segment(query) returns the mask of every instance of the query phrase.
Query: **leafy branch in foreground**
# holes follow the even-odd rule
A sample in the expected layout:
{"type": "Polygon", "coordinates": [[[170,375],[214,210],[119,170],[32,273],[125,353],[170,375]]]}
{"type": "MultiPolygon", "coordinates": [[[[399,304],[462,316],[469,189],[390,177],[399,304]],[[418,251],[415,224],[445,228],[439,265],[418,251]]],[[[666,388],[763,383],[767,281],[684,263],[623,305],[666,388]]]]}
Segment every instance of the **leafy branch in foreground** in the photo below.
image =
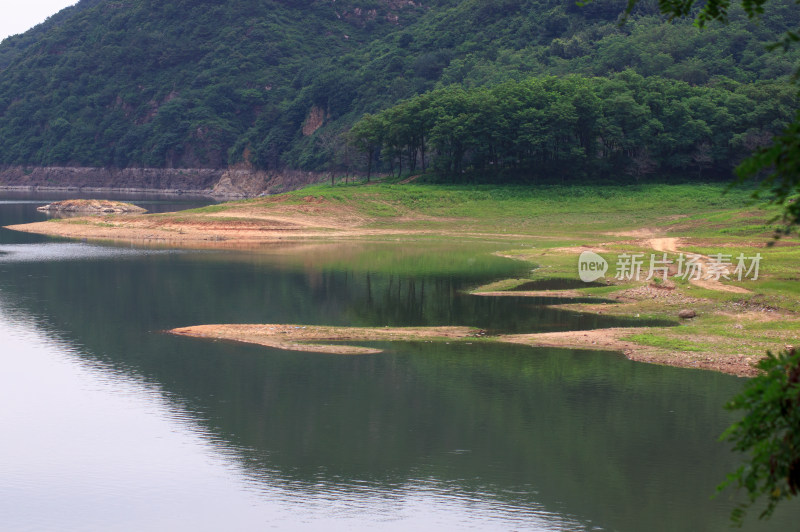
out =
{"type": "Polygon", "coordinates": [[[741,526],[747,509],[763,496],[767,496],[767,505],[760,515],[761,519],[770,517],[780,501],[796,496],[800,491],[800,406],[800,355],[793,348],[776,355],[770,353],[756,365],[764,373],[750,381],[743,392],[725,405],[728,410],[745,410],[745,416],[726,430],[720,438],[734,443],[733,450],[750,454],[750,460],[728,476],[727,480],[718,487],[718,492],[730,486],[747,489],[748,502],[741,504],[734,509],[731,517],[735,524],[741,526]]]}

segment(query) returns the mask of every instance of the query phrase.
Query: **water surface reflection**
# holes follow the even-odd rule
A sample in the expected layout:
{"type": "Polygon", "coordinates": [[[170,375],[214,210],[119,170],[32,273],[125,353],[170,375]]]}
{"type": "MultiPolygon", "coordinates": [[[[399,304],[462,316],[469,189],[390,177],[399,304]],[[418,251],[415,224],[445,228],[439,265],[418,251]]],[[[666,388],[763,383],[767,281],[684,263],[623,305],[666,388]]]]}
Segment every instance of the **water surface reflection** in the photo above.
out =
{"type": "MultiPolygon", "coordinates": [[[[716,484],[735,463],[715,438],[731,420],[720,405],[742,385],[740,380],[725,375],[632,363],[615,354],[527,348],[523,346],[407,343],[389,344],[381,356],[345,357],[281,351],[223,342],[204,342],[162,334],[167,328],[202,323],[286,322],[355,325],[469,325],[515,332],[618,325],[613,319],[552,310],[522,298],[483,298],[464,295],[465,288],[517,272],[520,265],[468,249],[447,259],[447,265],[428,263],[410,251],[372,248],[349,268],[323,260],[318,254],[169,252],[75,244],[23,244],[3,231],[0,241],[8,254],[0,258],[0,333],[4,338],[0,384],[3,427],[10,427],[0,444],[0,512],[11,529],[263,529],[351,529],[726,530],[731,501],[707,499],[716,484]],[[419,263],[405,273],[390,264],[419,263]]],[[[792,526],[785,511],[771,526],[792,526]]]]}

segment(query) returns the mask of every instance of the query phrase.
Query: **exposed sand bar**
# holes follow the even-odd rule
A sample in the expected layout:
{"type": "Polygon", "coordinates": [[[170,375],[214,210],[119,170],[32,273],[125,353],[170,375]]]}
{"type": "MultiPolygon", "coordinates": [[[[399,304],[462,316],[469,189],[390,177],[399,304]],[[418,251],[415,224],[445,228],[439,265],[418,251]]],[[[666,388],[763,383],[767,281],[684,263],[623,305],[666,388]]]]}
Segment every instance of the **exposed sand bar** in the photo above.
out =
{"type": "MultiPolygon", "coordinates": [[[[172,334],[207,339],[233,341],[261,345],[282,350],[349,355],[377,354],[383,350],[342,344],[327,344],[323,342],[372,341],[463,341],[485,337],[482,330],[466,327],[436,327],[378,328],[310,326],[279,324],[218,324],[179,328],[167,331],[172,334]]],[[[758,373],[751,365],[756,361],[750,357],[734,356],[716,353],[681,352],[638,344],[625,339],[631,335],[652,330],[651,328],[610,328],[606,329],[494,336],[487,340],[539,347],[550,347],[570,349],[586,349],[621,352],[630,360],[680,367],[713,370],[739,376],[752,376],[758,373]]]]}
{"type": "Polygon", "coordinates": [[[347,355],[360,355],[381,353],[381,349],[346,345],[325,344],[322,342],[371,341],[409,341],[430,340],[443,341],[479,337],[484,333],[480,330],[468,327],[439,327],[377,328],[309,326],[282,324],[219,324],[186,327],[173,329],[167,332],[175,335],[250,343],[284,350],[347,355]]]}
{"type": "Polygon", "coordinates": [[[109,217],[99,222],[85,218],[76,218],[68,220],[55,220],[10,226],[6,228],[18,231],[66,238],[134,242],[146,244],[162,244],[193,247],[232,247],[281,242],[287,240],[301,240],[327,238],[342,239],[363,234],[358,231],[339,231],[316,227],[306,227],[295,224],[283,224],[278,220],[226,220],[216,219],[212,216],[199,216],[184,220],[177,220],[170,216],[147,216],[109,217]]]}
{"type": "Polygon", "coordinates": [[[335,204],[309,196],[300,200],[301,204],[292,203],[287,196],[276,196],[253,202],[226,204],[190,211],[149,215],[108,216],[102,219],[80,218],[15,225],[7,228],[18,231],[70,238],[120,241],[192,247],[232,247],[281,242],[323,239],[328,240],[342,240],[355,237],[415,234],[425,232],[387,227],[376,228],[369,226],[376,220],[362,214],[355,207],[335,204]]]}
{"type": "Polygon", "coordinates": [[[485,292],[477,291],[470,292],[470,295],[490,297],[516,297],[539,298],[576,298],[587,297],[587,295],[577,290],[567,290],[549,290],[527,291],[518,291],[514,290],[502,291],[489,291],[485,292]]]}
{"type": "Polygon", "coordinates": [[[752,357],[714,352],[697,352],[679,351],[644,345],[625,339],[629,336],[655,330],[652,328],[610,328],[606,329],[511,335],[502,336],[497,339],[504,342],[521,344],[536,347],[548,347],[610,351],[622,352],[629,360],[685,368],[691,368],[717,371],[737,376],[748,377],[758,375],[758,370],[752,366],[761,357],[752,357]]]}
{"type": "Polygon", "coordinates": [[[140,214],[147,212],[144,208],[128,203],[118,201],[106,200],[84,199],[78,199],[76,200],[66,200],[58,201],[36,208],[41,212],[92,215],[121,214],[135,213],[140,214]]]}

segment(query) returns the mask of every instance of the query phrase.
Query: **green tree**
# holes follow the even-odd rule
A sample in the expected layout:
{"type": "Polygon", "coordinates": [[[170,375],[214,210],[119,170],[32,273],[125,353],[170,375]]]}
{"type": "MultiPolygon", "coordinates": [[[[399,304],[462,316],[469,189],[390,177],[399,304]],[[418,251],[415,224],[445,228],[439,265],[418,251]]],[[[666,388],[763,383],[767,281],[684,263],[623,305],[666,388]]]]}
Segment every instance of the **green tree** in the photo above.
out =
{"type": "Polygon", "coordinates": [[[540,178],[576,181],[592,176],[618,178],[625,173],[638,179],[649,174],[685,176],[691,170],[699,177],[730,175],[735,165],[752,152],[752,147],[784,127],[797,99],[781,84],[741,84],[730,80],[715,86],[694,87],[685,82],[656,77],[644,78],[630,69],[609,78],[588,78],[580,76],[531,78],[523,81],[509,81],[490,87],[465,88],[455,84],[406,100],[375,115],[367,115],[351,129],[351,138],[358,151],[383,154],[383,161],[392,171],[397,166],[415,171],[417,162],[430,162],[440,175],[449,179],[530,180],[540,178]]]}
{"type": "Polygon", "coordinates": [[[766,171],[767,175],[762,179],[758,190],[753,194],[756,199],[765,199],[769,202],[782,206],[782,218],[783,226],[779,233],[790,234],[800,223],[800,202],[796,201],[800,190],[800,111],[796,117],[783,134],[774,138],[772,144],[765,148],[760,148],[753,157],[746,160],[736,169],[741,181],[757,176],[766,171]]]}
{"type": "Polygon", "coordinates": [[[349,140],[351,144],[355,149],[363,154],[366,160],[367,182],[370,181],[372,171],[375,151],[380,149],[383,141],[385,126],[384,122],[381,118],[368,114],[353,126],[349,133],[349,140]]]}
{"type": "Polygon", "coordinates": [[[731,410],[742,410],[746,412],[743,418],[726,430],[722,438],[733,443],[735,450],[750,454],[750,461],[729,475],[727,480],[717,489],[722,490],[729,486],[747,489],[749,501],[736,508],[732,515],[734,522],[741,525],[746,509],[763,496],[767,498],[767,505],[760,515],[763,519],[772,515],[778,503],[796,496],[800,491],[800,400],[800,354],[791,349],[777,355],[770,354],[759,362],[758,367],[763,373],[749,382],[743,392],[725,406],[731,410]]]}
{"type": "MultiPolygon", "coordinates": [[[[787,234],[795,230],[800,223],[800,208],[795,200],[800,193],[800,111],[797,111],[794,120],[781,135],[775,137],[771,145],[757,149],[753,156],[744,162],[737,168],[738,182],[743,182],[753,179],[759,180],[759,187],[753,197],[782,206],[783,229],[779,233],[787,234]]],[[[731,0],[706,0],[697,12],[697,0],[657,0],[661,12],[672,18],[680,18],[689,16],[696,12],[694,25],[703,28],[712,21],[727,23],[731,9],[731,0]]],[[[768,48],[774,50],[788,50],[800,41],[800,32],[791,29],[776,37],[777,41],[768,48]]],[[[749,19],[759,19],[764,12],[769,0],[741,0],[740,5],[749,19]]],[[[626,14],[630,16],[641,0],[628,0],[626,14]]],[[[800,77],[800,70],[795,73],[795,81],[800,77]]]]}

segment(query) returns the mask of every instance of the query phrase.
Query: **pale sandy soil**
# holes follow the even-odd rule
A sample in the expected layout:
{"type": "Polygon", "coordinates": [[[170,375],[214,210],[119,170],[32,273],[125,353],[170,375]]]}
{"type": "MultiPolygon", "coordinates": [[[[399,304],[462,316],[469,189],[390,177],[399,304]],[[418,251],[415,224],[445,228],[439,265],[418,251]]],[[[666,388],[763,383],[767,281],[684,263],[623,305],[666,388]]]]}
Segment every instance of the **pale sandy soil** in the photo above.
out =
{"type": "MultiPolygon", "coordinates": [[[[463,341],[485,337],[481,330],[465,327],[367,328],[289,325],[285,324],[218,324],[186,327],[169,330],[171,334],[205,339],[233,341],[260,345],[283,350],[346,355],[380,354],[380,349],[323,342],[416,341],[463,341]]],[[[680,367],[714,370],[741,376],[753,376],[757,371],[750,365],[756,361],[753,357],[733,357],[710,353],[684,352],[674,352],[664,349],[636,344],[625,339],[630,335],[646,332],[651,329],[643,328],[616,328],[593,330],[527,334],[503,335],[488,338],[494,341],[540,347],[618,351],[631,360],[680,367]]]]}
{"type": "Polygon", "coordinates": [[[611,328],[595,330],[509,335],[498,338],[504,342],[515,343],[539,347],[553,347],[577,349],[586,349],[622,352],[629,360],[686,368],[713,370],[738,376],[754,376],[759,372],[752,366],[760,357],[750,357],[742,355],[733,357],[729,355],[711,352],[694,352],[676,351],[638,344],[625,339],[631,335],[649,332],[651,328],[611,328]]]}
{"type": "Polygon", "coordinates": [[[128,203],[118,201],[91,199],[78,199],[74,200],[67,200],[57,201],[37,208],[37,210],[54,214],[61,213],[92,215],[123,214],[121,213],[141,214],[147,212],[144,208],[128,203]]]}
{"type": "Polygon", "coordinates": [[[549,251],[556,253],[575,254],[579,254],[585,251],[592,251],[596,253],[611,253],[611,250],[603,246],[608,244],[604,244],[597,246],[581,246],[567,247],[551,248],[549,251]]]}
{"type": "Polygon", "coordinates": [[[280,324],[220,324],[216,325],[203,325],[172,329],[169,333],[181,336],[234,341],[255,344],[284,350],[349,355],[359,355],[381,353],[380,349],[353,346],[325,344],[321,342],[347,342],[433,340],[443,341],[479,337],[483,335],[482,331],[468,327],[363,328],[355,327],[307,326],[280,324]]]}
{"type": "Polygon", "coordinates": [[[190,222],[176,223],[164,220],[137,217],[125,220],[115,217],[96,223],[80,217],[69,221],[51,221],[9,226],[9,229],[25,232],[69,238],[165,244],[173,245],[211,247],[246,247],[253,244],[280,242],[286,240],[324,238],[342,238],[367,234],[359,231],[338,231],[284,224],[281,220],[273,219],[254,222],[234,220],[194,219],[190,222]]]}
{"type": "Polygon", "coordinates": [[[471,295],[495,297],[513,297],[546,298],[566,298],[585,297],[585,295],[576,290],[551,290],[523,291],[509,290],[507,291],[479,291],[471,292],[471,295]]]}
{"type": "Polygon", "coordinates": [[[301,198],[299,203],[284,196],[274,196],[257,202],[236,204],[218,212],[171,213],[133,216],[84,217],[8,226],[12,230],[66,238],[139,243],[198,248],[251,248],[260,245],[291,241],[308,241],[312,240],[339,241],[364,237],[411,237],[423,235],[452,236],[465,239],[472,238],[514,239],[531,238],[530,234],[495,233],[471,230],[463,219],[431,216],[387,203],[387,209],[394,213],[389,217],[372,217],[364,215],[357,208],[311,196],[301,198]]]}
{"type": "Polygon", "coordinates": [[[249,216],[239,213],[225,213],[225,217],[212,214],[194,215],[190,218],[184,219],[170,217],[150,216],[107,217],[100,221],[84,218],[74,218],[67,221],[61,220],[10,226],[7,228],[19,231],[70,238],[163,243],[182,245],[210,245],[216,247],[269,243],[290,240],[319,239],[324,238],[338,239],[375,234],[392,234],[398,231],[384,230],[379,231],[361,228],[357,225],[346,227],[330,223],[326,218],[313,225],[307,220],[300,220],[295,217],[269,216],[249,216]]]}
{"type": "Polygon", "coordinates": [[[366,228],[373,220],[346,206],[328,204],[320,199],[309,196],[300,204],[285,204],[286,198],[276,197],[259,204],[240,204],[221,212],[191,213],[172,213],[142,216],[109,216],[102,218],[76,218],[9,226],[12,230],[60,237],[164,244],[197,247],[247,247],[255,244],[274,243],[288,240],[341,239],[363,236],[424,233],[423,231],[403,230],[392,228],[366,228]]]}
{"type": "MultiPolygon", "coordinates": [[[[704,273],[698,280],[692,276],[689,280],[690,283],[705,289],[735,293],[744,294],[748,294],[752,292],[742,287],[725,284],[720,280],[713,278],[707,278],[704,273]]],[[[658,237],[649,239],[647,243],[654,250],[661,252],[680,253],[679,246],[681,242],[679,238],[658,237]]],[[[715,262],[708,256],[698,255],[699,258],[697,262],[702,265],[702,271],[708,271],[709,265],[715,262]]],[[[727,268],[726,276],[732,274],[733,268],[727,268]]]]}

